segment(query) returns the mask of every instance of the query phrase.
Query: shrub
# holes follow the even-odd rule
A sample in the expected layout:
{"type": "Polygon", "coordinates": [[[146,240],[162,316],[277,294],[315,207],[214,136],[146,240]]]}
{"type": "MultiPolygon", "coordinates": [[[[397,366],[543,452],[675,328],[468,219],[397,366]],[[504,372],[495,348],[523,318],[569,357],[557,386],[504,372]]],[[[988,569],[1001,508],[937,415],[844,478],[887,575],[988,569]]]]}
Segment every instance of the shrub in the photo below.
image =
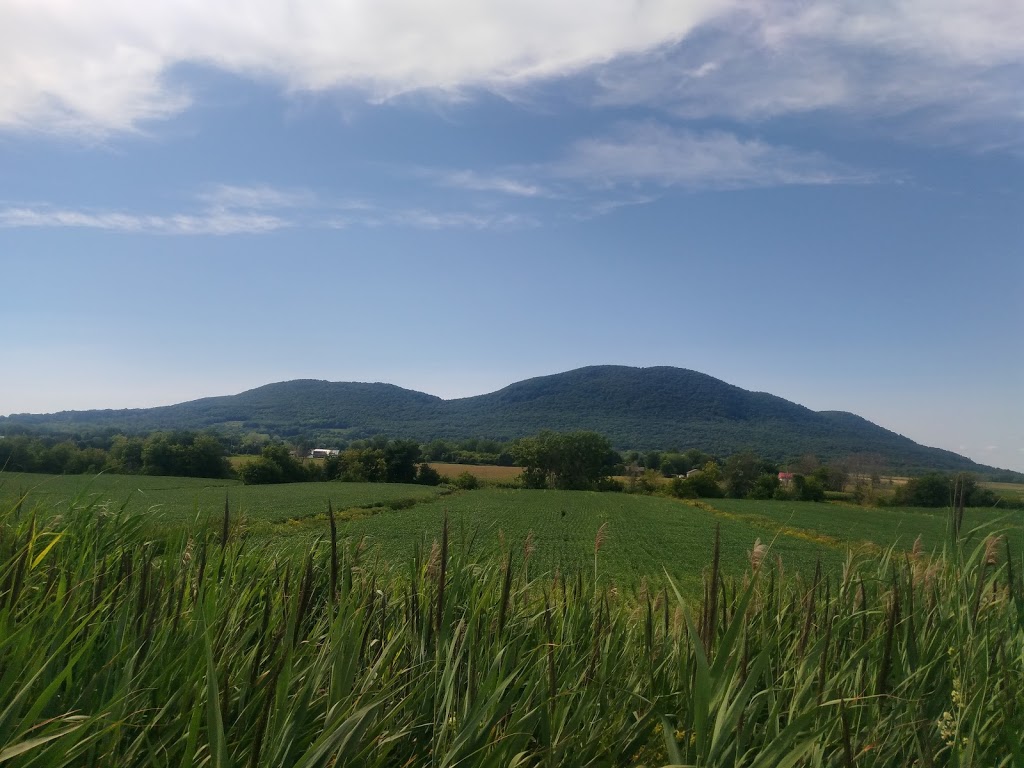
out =
{"type": "Polygon", "coordinates": [[[608,492],[623,492],[625,489],[623,482],[613,477],[607,477],[599,480],[596,485],[596,490],[608,492]]]}
{"type": "Polygon", "coordinates": [[[678,498],[697,498],[697,493],[693,483],[689,479],[681,477],[675,477],[670,484],[670,494],[678,498]]]}
{"type": "Polygon", "coordinates": [[[944,507],[953,505],[956,501],[955,496],[960,495],[965,506],[993,506],[998,500],[993,492],[980,486],[972,475],[963,473],[953,476],[937,473],[929,473],[910,480],[895,491],[894,504],[924,507],[944,507]]]}
{"type": "Polygon", "coordinates": [[[247,485],[285,483],[283,471],[277,463],[270,459],[262,457],[245,464],[238,470],[238,474],[243,483],[247,485]]]}
{"type": "Polygon", "coordinates": [[[711,482],[701,472],[688,478],[676,477],[669,486],[670,494],[678,498],[722,498],[724,494],[716,482],[711,482]]]}
{"type": "Polygon", "coordinates": [[[452,482],[453,486],[461,490],[474,490],[480,487],[480,479],[468,471],[464,471],[457,476],[452,482]]]}
{"type": "Polygon", "coordinates": [[[763,473],[757,477],[749,493],[746,498],[763,500],[772,499],[777,490],[780,488],[780,482],[777,473],[763,473]]]}
{"type": "Polygon", "coordinates": [[[629,486],[629,492],[643,494],[655,494],[662,486],[659,473],[654,470],[648,469],[639,475],[631,478],[629,486]]]}
{"type": "Polygon", "coordinates": [[[434,486],[438,485],[442,482],[442,478],[440,474],[426,463],[422,463],[418,467],[416,475],[416,482],[419,484],[434,486]]]}

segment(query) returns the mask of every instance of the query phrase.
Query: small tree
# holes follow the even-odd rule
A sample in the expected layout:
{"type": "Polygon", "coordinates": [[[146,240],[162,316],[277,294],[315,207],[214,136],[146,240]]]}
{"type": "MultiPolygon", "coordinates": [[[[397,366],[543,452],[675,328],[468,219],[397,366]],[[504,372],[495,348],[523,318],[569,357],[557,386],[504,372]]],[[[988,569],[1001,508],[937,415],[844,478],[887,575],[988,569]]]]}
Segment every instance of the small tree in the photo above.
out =
{"type": "Polygon", "coordinates": [[[733,498],[744,498],[749,495],[762,471],[760,458],[750,450],[730,456],[725,463],[723,472],[725,479],[727,491],[727,495],[733,498]]]}
{"type": "Polygon", "coordinates": [[[441,474],[425,462],[418,466],[416,474],[416,482],[419,484],[433,486],[439,485],[442,481],[441,474]]]}
{"type": "Polygon", "coordinates": [[[762,473],[756,480],[750,492],[748,493],[747,498],[765,500],[774,498],[775,495],[781,484],[777,473],[762,473]]]}
{"type": "Polygon", "coordinates": [[[421,450],[418,443],[412,440],[392,440],[387,443],[383,450],[383,456],[386,467],[386,481],[393,483],[414,483],[417,475],[417,463],[421,457],[421,450]]]}
{"type": "Polygon", "coordinates": [[[275,462],[265,457],[261,457],[245,463],[238,471],[238,475],[245,485],[267,484],[275,484],[285,482],[281,467],[275,462]]]}
{"type": "Polygon", "coordinates": [[[600,480],[608,476],[612,467],[619,461],[619,456],[613,451],[607,438],[593,432],[558,433],[546,431],[535,436],[518,440],[510,448],[519,465],[524,467],[522,479],[524,486],[530,488],[543,488],[549,485],[561,489],[591,489],[597,486],[600,480]]]}
{"type": "Polygon", "coordinates": [[[456,488],[463,490],[474,490],[480,488],[480,482],[478,478],[467,470],[461,473],[454,479],[453,484],[456,488]]]}
{"type": "Polygon", "coordinates": [[[671,492],[675,495],[682,498],[720,498],[724,495],[719,484],[720,472],[716,462],[710,461],[705,464],[703,469],[687,478],[675,478],[671,485],[671,492]]]}

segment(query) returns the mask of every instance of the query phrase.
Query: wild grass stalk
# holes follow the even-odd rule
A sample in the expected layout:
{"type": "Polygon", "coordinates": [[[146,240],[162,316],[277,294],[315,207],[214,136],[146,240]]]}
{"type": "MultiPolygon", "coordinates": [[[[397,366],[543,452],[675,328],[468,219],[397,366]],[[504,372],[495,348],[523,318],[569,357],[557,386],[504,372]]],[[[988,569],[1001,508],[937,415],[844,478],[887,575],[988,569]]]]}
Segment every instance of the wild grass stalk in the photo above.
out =
{"type": "MultiPolygon", "coordinates": [[[[515,569],[510,547],[502,560],[482,558],[450,541],[448,524],[432,558],[414,554],[407,569],[359,562],[360,546],[338,541],[333,527],[329,553],[314,545],[299,562],[279,561],[247,546],[242,534],[220,539],[223,574],[207,574],[207,536],[199,530],[161,540],[123,511],[90,502],[45,525],[29,513],[0,512],[0,763],[21,766],[407,766],[608,765],[781,766],[1023,765],[1019,736],[1024,725],[1024,623],[1008,554],[995,538],[968,547],[969,531],[949,553],[851,558],[837,583],[823,570],[809,584],[767,563],[768,551],[753,542],[748,572],[727,574],[715,543],[703,601],[694,601],[670,580],[641,588],[635,596],[588,573],[530,574],[526,568],[533,541],[524,544],[524,567],[515,569]]],[[[595,562],[604,539],[595,539],[595,562]]]]}

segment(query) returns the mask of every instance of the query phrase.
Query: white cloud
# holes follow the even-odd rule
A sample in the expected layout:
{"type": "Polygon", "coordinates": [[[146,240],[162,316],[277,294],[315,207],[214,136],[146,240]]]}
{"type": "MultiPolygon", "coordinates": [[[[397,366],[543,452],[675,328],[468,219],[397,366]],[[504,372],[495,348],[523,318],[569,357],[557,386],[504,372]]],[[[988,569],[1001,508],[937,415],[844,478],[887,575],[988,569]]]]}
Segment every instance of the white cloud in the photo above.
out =
{"type": "Polygon", "coordinates": [[[17,204],[0,209],[0,228],[76,228],[104,230],[109,232],[169,235],[215,235],[262,234],[300,224],[292,216],[294,209],[315,204],[316,197],[310,190],[285,190],[266,185],[246,186],[215,184],[194,197],[200,205],[196,211],[149,213],[70,208],[51,205],[17,204]]]}
{"type": "Polygon", "coordinates": [[[227,0],[211,3],[204,0],[96,0],[86,3],[67,0],[1,0],[0,17],[0,127],[46,131],[109,132],[135,129],[144,121],[173,114],[189,105],[189,95],[169,82],[168,70],[181,63],[198,63],[245,76],[276,82],[291,90],[321,90],[342,87],[361,87],[375,100],[422,88],[455,91],[468,87],[507,88],[537,79],[564,75],[619,56],[673,43],[728,5],[720,0],[646,0],[637,3],[618,0],[495,0],[442,0],[426,3],[415,0],[227,0]]]}
{"type": "Polygon", "coordinates": [[[438,230],[447,229],[498,230],[517,229],[533,226],[536,222],[529,217],[508,213],[483,214],[468,212],[437,212],[426,210],[415,209],[406,211],[399,211],[390,216],[391,221],[397,224],[419,229],[438,230]]]}
{"type": "Polygon", "coordinates": [[[863,118],[909,116],[905,130],[931,138],[971,137],[992,145],[1019,143],[1024,117],[1024,3],[1014,0],[838,0],[824,4],[785,0],[493,0],[287,0],[91,0],[0,0],[0,128],[95,135],[131,130],[186,109],[192,96],[172,75],[176,65],[196,64],[275,84],[293,92],[356,88],[373,101],[420,89],[456,95],[475,87],[509,94],[527,83],[596,69],[601,103],[657,105],[687,117],[727,117],[746,121],[815,110],[837,111],[863,118]]]}
{"type": "Polygon", "coordinates": [[[40,206],[36,207],[11,207],[0,210],[0,228],[74,228],[97,229],[113,232],[174,235],[213,235],[262,234],[289,226],[289,222],[276,216],[242,212],[216,211],[194,214],[149,215],[115,211],[97,212],[40,206]]]}
{"type": "Polygon", "coordinates": [[[539,223],[534,217],[514,212],[501,212],[485,213],[454,210],[433,210],[420,208],[392,209],[371,207],[360,210],[353,210],[347,213],[326,218],[322,226],[333,229],[395,227],[434,231],[457,229],[466,230],[496,230],[503,231],[536,227],[539,223]]]}
{"type": "Polygon", "coordinates": [[[70,208],[44,204],[16,204],[0,209],[0,228],[75,228],[103,230],[108,232],[165,235],[215,235],[264,234],[285,228],[306,229],[342,229],[354,227],[372,228],[386,226],[428,230],[459,229],[481,230],[522,228],[537,225],[532,217],[513,212],[481,212],[383,206],[361,199],[324,200],[308,189],[282,189],[266,185],[243,186],[220,184],[210,186],[195,198],[201,204],[196,211],[165,213],[148,213],[70,208]]]}
{"type": "Polygon", "coordinates": [[[1019,142],[1024,112],[1024,3],[1001,0],[900,0],[842,0],[827,4],[768,2],[748,6],[708,23],[683,43],[649,56],[625,58],[598,69],[599,104],[656,104],[686,118],[723,117],[747,121],[824,109],[868,122],[880,117],[901,120],[895,127],[903,133],[941,141],[970,141],[994,144],[1019,142]]]}
{"type": "Polygon", "coordinates": [[[619,198],[601,199],[591,203],[581,211],[574,214],[573,219],[582,220],[597,218],[613,213],[618,209],[642,205],[655,201],[657,197],[653,195],[637,195],[629,198],[619,198]]]}
{"type": "Polygon", "coordinates": [[[473,191],[497,192],[510,195],[524,197],[548,197],[551,193],[543,187],[535,183],[511,177],[499,175],[487,175],[468,170],[461,170],[442,174],[439,179],[441,184],[445,186],[473,191]]]}
{"type": "Polygon", "coordinates": [[[744,139],[727,132],[696,133],[684,130],[673,130],[659,123],[623,124],[615,136],[584,139],[575,144],[566,160],[556,165],[551,172],[558,176],[604,186],[645,184],[666,187],[705,188],[747,188],[802,184],[862,183],[873,180],[871,176],[848,169],[817,153],[768,144],[756,139],[744,139]]]}
{"type": "Polygon", "coordinates": [[[250,209],[291,208],[310,205],[316,200],[312,192],[300,189],[288,190],[265,185],[244,186],[219,184],[211,187],[197,198],[214,208],[241,208],[250,209]]]}
{"type": "Polygon", "coordinates": [[[546,209],[556,202],[572,210],[570,216],[587,218],[606,214],[620,207],[644,204],[657,198],[664,188],[705,189],[737,189],[795,185],[859,184],[884,181],[878,173],[854,169],[818,153],[770,143],[724,131],[692,131],[653,121],[620,123],[606,133],[576,140],[567,146],[560,159],[546,165],[507,166],[488,171],[459,171],[425,170],[417,174],[441,186],[472,191],[492,191],[524,199],[543,198],[546,209]]]}

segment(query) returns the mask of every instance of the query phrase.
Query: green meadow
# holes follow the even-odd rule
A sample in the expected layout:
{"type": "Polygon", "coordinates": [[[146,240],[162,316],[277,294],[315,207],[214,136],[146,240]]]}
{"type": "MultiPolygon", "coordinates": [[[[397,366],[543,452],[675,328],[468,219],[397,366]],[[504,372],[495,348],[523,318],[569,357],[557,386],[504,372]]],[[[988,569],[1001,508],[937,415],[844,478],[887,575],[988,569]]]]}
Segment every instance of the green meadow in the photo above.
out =
{"type": "MultiPolygon", "coordinates": [[[[306,553],[314,545],[327,546],[329,502],[335,514],[338,536],[380,571],[401,574],[415,548],[429,549],[440,538],[443,519],[449,518],[453,544],[485,559],[509,550],[535,574],[594,574],[597,531],[603,530],[596,566],[599,581],[634,592],[645,582],[663,583],[666,573],[691,595],[698,592],[716,529],[720,534],[722,571],[741,574],[757,539],[784,568],[809,578],[819,563],[828,572],[838,572],[850,556],[864,556],[889,548],[908,552],[920,537],[919,547],[928,552],[939,552],[949,541],[949,514],[947,510],[857,507],[852,505],[722,499],[688,502],[667,497],[595,492],[490,488],[465,491],[415,485],[355,483],[308,483],[246,487],[234,481],[187,478],[104,475],[93,477],[6,474],[0,486],[0,506],[20,505],[45,519],[66,514],[72,507],[93,504],[141,516],[151,534],[165,536],[188,530],[221,531],[226,501],[232,534],[275,554],[306,553]]],[[[1005,533],[1013,550],[1024,549],[1024,511],[969,509],[964,529],[1005,533]]]]}
{"type": "Polygon", "coordinates": [[[325,484],[260,487],[172,478],[7,476],[0,482],[0,764],[29,768],[199,768],[330,768],[631,766],[870,768],[1024,765],[1019,735],[1024,729],[1024,602],[1020,514],[968,509],[961,539],[948,535],[945,512],[769,502],[689,502],[625,494],[488,489],[451,493],[437,487],[325,484]]]}
{"type": "Polygon", "coordinates": [[[44,517],[63,514],[74,506],[98,503],[110,508],[143,514],[156,525],[171,527],[202,525],[213,520],[219,527],[226,499],[235,521],[272,522],[306,518],[325,512],[329,500],[339,509],[379,507],[388,504],[397,505],[427,501],[438,497],[445,489],[415,485],[359,483],[306,483],[282,485],[244,486],[239,481],[196,478],[106,474],[95,476],[20,474],[0,474],[0,500],[8,505],[23,497],[22,509],[35,509],[44,517]]]}

